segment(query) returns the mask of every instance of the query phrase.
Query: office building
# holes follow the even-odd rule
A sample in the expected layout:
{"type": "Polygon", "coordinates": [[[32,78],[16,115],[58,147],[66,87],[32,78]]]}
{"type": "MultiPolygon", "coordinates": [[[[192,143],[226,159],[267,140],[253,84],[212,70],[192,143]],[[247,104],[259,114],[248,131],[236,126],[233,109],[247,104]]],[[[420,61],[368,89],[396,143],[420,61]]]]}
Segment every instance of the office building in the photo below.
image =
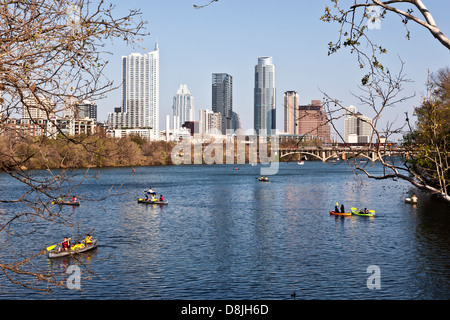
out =
{"type": "Polygon", "coordinates": [[[299,103],[299,94],[295,91],[286,91],[284,94],[284,131],[288,134],[294,135],[298,134],[297,125],[297,115],[299,103]]]}
{"type": "Polygon", "coordinates": [[[254,128],[257,134],[265,132],[267,135],[276,134],[276,105],[275,66],[272,62],[272,57],[258,57],[258,63],[255,67],[254,105],[254,128]]]}
{"type": "Polygon", "coordinates": [[[172,110],[172,115],[174,119],[174,129],[181,128],[185,122],[191,121],[195,121],[194,108],[194,99],[189,90],[188,89],[186,84],[182,84],[176,93],[173,99],[172,110]]]}
{"type": "Polygon", "coordinates": [[[359,112],[357,112],[357,108],[355,106],[351,106],[347,108],[346,117],[344,121],[344,138],[346,143],[370,143],[372,138],[373,130],[371,125],[372,123],[372,119],[363,115],[359,112]]]}
{"type": "Polygon", "coordinates": [[[312,100],[310,105],[301,105],[298,107],[297,128],[299,135],[306,135],[314,137],[321,140],[326,143],[331,142],[331,128],[322,105],[321,100],[312,100]]]}
{"type": "Polygon", "coordinates": [[[212,111],[216,113],[220,113],[222,116],[222,134],[226,134],[226,130],[232,129],[233,106],[232,102],[233,98],[232,91],[232,78],[229,74],[223,73],[213,73],[212,76],[212,111]]]}
{"type": "Polygon", "coordinates": [[[200,110],[199,113],[199,132],[203,134],[222,134],[222,117],[220,113],[218,113],[208,110],[200,110]]]}

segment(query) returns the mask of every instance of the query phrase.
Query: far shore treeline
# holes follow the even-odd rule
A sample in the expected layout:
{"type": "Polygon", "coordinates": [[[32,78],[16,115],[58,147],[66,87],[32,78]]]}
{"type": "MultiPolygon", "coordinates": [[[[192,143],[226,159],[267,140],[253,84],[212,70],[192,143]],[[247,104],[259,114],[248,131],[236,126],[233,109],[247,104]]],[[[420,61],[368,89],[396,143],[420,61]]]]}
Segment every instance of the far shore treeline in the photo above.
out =
{"type": "Polygon", "coordinates": [[[28,170],[74,168],[105,167],[147,166],[171,164],[171,153],[174,143],[162,141],[147,141],[138,136],[115,138],[97,135],[92,136],[82,136],[64,137],[53,139],[42,137],[29,137],[17,139],[11,139],[6,136],[0,136],[0,153],[3,159],[0,159],[1,169],[16,170],[28,170]]]}
{"type": "MultiPolygon", "coordinates": [[[[0,137],[0,169],[6,171],[25,170],[60,169],[71,169],[97,167],[127,167],[173,165],[172,156],[172,151],[177,142],[155,141],[150,141],[136,135],[119,138],[108,137],[104,135],[78,136],[52,138],[40,137],[24,137],[12,139],[6,135],[0,137]]],[[[311,140],[300,143],[300,145],[320,145],[320,141],[311,140]]],[[[249,163],[249,151],[246,147],[245,163],[249,163]]],[[[280,161],[297,161],[297,157],[286,159],[280,159],[280,161]]],[[[206,141],[201,144],[203,150],[211,141],[206,141]]],[[[288,141],[285,145],[299,145],[294,141],[288,141]]],[[[224,142],[223,149],[227,148],[224,142]]]]}

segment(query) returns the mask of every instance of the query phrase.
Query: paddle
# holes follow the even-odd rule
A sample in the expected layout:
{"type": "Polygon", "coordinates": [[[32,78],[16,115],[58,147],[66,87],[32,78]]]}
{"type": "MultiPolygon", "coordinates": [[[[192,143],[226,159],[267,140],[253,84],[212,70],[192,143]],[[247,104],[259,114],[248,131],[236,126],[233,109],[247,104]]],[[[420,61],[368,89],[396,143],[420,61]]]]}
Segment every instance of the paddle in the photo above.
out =
{"type": "Polygon", "coordinates": [[[49,251],[53,250],[57,245],[54,245],[47,247],[46,250],[49,251]]]}

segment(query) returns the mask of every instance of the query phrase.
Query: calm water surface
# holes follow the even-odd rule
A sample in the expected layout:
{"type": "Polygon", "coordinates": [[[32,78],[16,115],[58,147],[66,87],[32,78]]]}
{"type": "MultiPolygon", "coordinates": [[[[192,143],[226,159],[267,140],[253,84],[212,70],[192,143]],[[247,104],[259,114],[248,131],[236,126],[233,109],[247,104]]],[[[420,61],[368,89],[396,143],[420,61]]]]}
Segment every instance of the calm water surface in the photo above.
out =
{"type": "MultiPolygon", "coordinates": [[[[0,297],[4,299],[205,299],[291,299],[290,294],[295,291],[298,299],[450,299],[450,207],[414,189],[406,182],[364,180],[362,185],[347,164],[331,164],[307,161],[302,167],[294,163],[281,163],[279,172],[266,183],[257,181],[259,166],[233,165],[147,167],[137,168],[134,174],[130,168],[92,169],[83,185],[77,191],[78,196],[88,199],[97,199],[107,195],[112,185],[120,194],[100,202],[83,200],[80,208],[65,207],[61,209],[73,213],[86,232],[92,228],[99,241],[98,249],[77,261],[72,259],[49,260],[43,257],[34,262],[47,269],[62,270],[72,264],[86,264],[95,275],[82,281],[82,293],[70,290],[58,290],[52,295],[41,295],[18,286],[11,286],[2,274],[0,278],[0,297]],[[328,214],[336,202],[351,206],[376,209],[376,217],[335,217],[328,214]],[[150,186],[170,202],[165,207],[138,204],[136,200],[150,186]],[[377,265],[381,272],[381,290],[367,289],[367,267],[377,265]],[[419,206],[406,205],[402,199],[413,192],[419,196],[419,206]]],[[[40,222],[28,248],[35,250],[61,241],[65,234],[74,235],[76,231],[60,226],[53,226],[40,222]]],[[[24,191],[23,187],[5,175],[0,175],[0,193],[11,197],[24,191]]],[[[383,170],[376,163],[373,171],[383,170]]]]}

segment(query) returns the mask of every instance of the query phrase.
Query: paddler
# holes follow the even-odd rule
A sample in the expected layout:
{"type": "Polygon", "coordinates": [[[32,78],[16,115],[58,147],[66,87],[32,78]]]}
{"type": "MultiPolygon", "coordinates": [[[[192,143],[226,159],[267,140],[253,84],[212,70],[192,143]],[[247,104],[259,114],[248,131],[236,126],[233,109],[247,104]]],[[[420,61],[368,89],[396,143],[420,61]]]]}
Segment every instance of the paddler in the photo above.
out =
{"type": "Polygon", "coordinates": [[[146,192],[145,190],[146,195],[146,199],[144,200],[148,200],[149,194],[152,200],[154,196],[154,194],[156,192],[153,191],[151,187],[149,187],[149,188],[146,192]]]}
{"type": "Polygon", "coordinates": [[[58,244],[60,246],[59,251],[61,251],[61,250],[65,251],[69,250],[70,246],[70,238],[66,237],[64,237],[64,241],[62,243],[58,244]]]}
{"type": "Polygon", "coordinates": [[[87,234],[84,240],[85,245],[88,246],[92,244],[92,236],[89,234],[87,234]]]}
{"type": "Polygon", "coordinates": [[[78,250],[84,247],[84,244],[83,244],[79,242],[78,242],[70,248],[72,249],[70,250],[78,250]]]}

